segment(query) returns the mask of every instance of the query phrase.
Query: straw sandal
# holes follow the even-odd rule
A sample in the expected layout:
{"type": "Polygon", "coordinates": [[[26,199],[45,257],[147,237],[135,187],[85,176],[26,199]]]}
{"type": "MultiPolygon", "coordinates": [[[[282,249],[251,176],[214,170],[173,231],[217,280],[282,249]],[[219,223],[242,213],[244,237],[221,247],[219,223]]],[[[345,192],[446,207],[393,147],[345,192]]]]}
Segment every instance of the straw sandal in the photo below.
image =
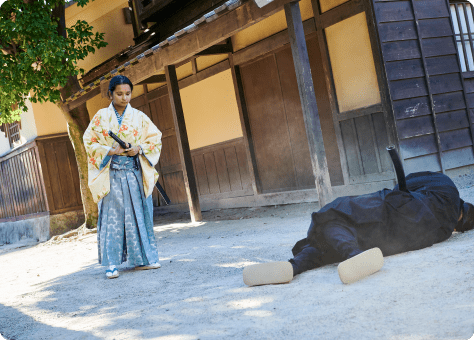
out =
{"type": "Polygon", "coordinates": [[[282,261],[278,262],[274,262],[259,264],[252,265],[244,268],[243,273],[243,279],[245,284],[249,286],[272,284],[288,283],[292,280],[293,276],[293,267],[291,263],[287,261],[282,261]]]}
{"type": "Polygon", "coordinates": [[[372,248],[357,255],[345,261],[341,262],[338,266],[338,273],[340,278],[342,282],[346,284],[353,283],[362,279],[378,271],[382,268],[384,262],[383,258],[383,254],[379,248],[372,248]]]}

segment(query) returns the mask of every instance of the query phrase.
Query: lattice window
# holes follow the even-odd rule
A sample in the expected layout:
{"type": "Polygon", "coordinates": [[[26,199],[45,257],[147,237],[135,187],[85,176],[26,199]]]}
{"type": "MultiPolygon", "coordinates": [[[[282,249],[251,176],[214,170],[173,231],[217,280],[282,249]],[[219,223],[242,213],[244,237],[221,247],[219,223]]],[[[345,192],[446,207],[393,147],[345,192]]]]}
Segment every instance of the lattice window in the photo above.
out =
{"type": "Polygon", "coordinates": [[[474,62],[473,58],[474,52],[474,33],[473,6],[467,1],[451,1],[450,6],[450,11],[453,22],[456,42],[461,65],[462,72],[474,71],[474,62]]]}
{"type": "Polygon", "coordinates": [[[19,140],[20,142],[20,136],[21,122],[13,122],[15,123],[5,124],[0,125],[0,131],[3,132],[8,139],[9,141],[10,147],[14,147],[19,140]]]}

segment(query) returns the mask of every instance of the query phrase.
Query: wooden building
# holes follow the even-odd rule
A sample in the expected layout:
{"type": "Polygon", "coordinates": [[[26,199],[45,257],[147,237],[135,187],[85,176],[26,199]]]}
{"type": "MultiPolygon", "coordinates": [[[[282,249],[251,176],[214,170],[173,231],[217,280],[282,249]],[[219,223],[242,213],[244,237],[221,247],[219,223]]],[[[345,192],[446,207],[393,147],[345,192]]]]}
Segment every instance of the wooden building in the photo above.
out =
{"type": "MultiPolygon", "coordinates": [[[[122,10],[135,44],[101,60],[89,59],[88,73],[82,78],[83,90],[64,101],[64,108],[71,109],[86,101],[91,115],[109,103],[105,95],[112,75],[125,74],[135,85],[132,105],[146,113],[163,133],[163,151],[157,170],[175,209],[190,209],[192,218],[199,221],[201,209],[309,202],[325,203],[338,196],[365,193],[395,185],[395,175],[385,147],[395,145],[400,152],[406,173],[423,170],[439,171],[453,176],[471,170],[474,163],[472,109],[474,104],[473,19],[472,6],[466,1],[446,0],[282,0],[130,0],[122,10]]],[[[154,192],[156,209],[170,209],[163,206],[154,192]]]]}
{"type": "MultiPolygon", "coordinates": [[[[228,207],[314,201],[326,202],[336,196],[368,192],[393,185],[396,178],[385,147],[393,144],[399,149],[407,173],[422,170],[439,171],[453,175],[467,170],[474,162],[472,112],[474,86],[470,83],[474,74],[472,35],[474,28],[471,5],[464,1],[428,0],[305,0],[294,2],[284,0],[262,1],[134,1],[129,1],[136,45],[88,72],[84,79],[85,91],[66,101],[70,108],[101,93],[105,96],[110,77],[121,72],[138,85],[143,85],[143,94],[134,98],[131,104],[147,113],[163,133],[163,153],[157,168],[161,175],[160,181],[176,205],[188,203],[199,217],[199,206],[228,207]],[[201,124],[198,96],[191,104],[180,100],[189,87],[198,85],[203,91],[213,85],[211,79],[219,75],[228,75],[227,84],[232,83],[241,131],[241,135],[198,147],[189,146],[194,133],[211,134],[227,129],[225,122],[221,125],[216,112],[206,126],[201,124]]],[[[210,111],[218,98],[206,97],[210,111]]],[[[218,89],[214,96],[226,94],[218,89]]]]}

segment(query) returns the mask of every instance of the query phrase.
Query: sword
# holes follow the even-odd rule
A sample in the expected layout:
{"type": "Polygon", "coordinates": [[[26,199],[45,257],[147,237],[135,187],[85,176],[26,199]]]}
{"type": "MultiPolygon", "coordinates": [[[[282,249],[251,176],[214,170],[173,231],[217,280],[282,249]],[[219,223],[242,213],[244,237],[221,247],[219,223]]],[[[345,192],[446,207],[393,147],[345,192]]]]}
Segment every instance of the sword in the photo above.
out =
{"type": "MultiPolygon", "coordinates": [[[[128,145],[115,134],[111,131],[109,130],[108,132],[109,136],[113,138],[123,149],[126,149],[131,148],[131,144],[129,143],[128,145]]],[[[158,181],[155,184],[155,185],[164,201],[168,205],[170,204],[170,200],[165,191],[158,181]]]]}
{"type": "Polygon", "coordinates": [[[392,160],[395,170],[399,187],[399,190],[402,191],[409,192],[406,185],[406,180],[404,170],[399,156],[394,145],[393,147],[393,145],[386,148],[392,160]]]}

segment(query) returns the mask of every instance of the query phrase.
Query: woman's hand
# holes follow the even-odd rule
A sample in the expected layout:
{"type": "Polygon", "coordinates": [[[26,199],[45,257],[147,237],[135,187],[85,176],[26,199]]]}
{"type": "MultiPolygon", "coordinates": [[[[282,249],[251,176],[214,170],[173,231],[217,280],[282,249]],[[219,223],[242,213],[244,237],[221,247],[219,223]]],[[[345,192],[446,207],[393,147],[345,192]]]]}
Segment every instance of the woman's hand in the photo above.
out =
{"type": "Polygon", "coordinates": [[[136,156],[139,152],[141,148],[139,147],[141,146],[135,146],[130,148],[125,150],[125,151],[128,157],[129,156],[136,156]]]}
{"type": "Polygon", "coordinates": [[[113,155],[118,155],[124,153],[126,150],[121,147],[118,143],[114,142],[112,146],[112,149],[109,150],[108,155],[112,156],[113,155]]]}

